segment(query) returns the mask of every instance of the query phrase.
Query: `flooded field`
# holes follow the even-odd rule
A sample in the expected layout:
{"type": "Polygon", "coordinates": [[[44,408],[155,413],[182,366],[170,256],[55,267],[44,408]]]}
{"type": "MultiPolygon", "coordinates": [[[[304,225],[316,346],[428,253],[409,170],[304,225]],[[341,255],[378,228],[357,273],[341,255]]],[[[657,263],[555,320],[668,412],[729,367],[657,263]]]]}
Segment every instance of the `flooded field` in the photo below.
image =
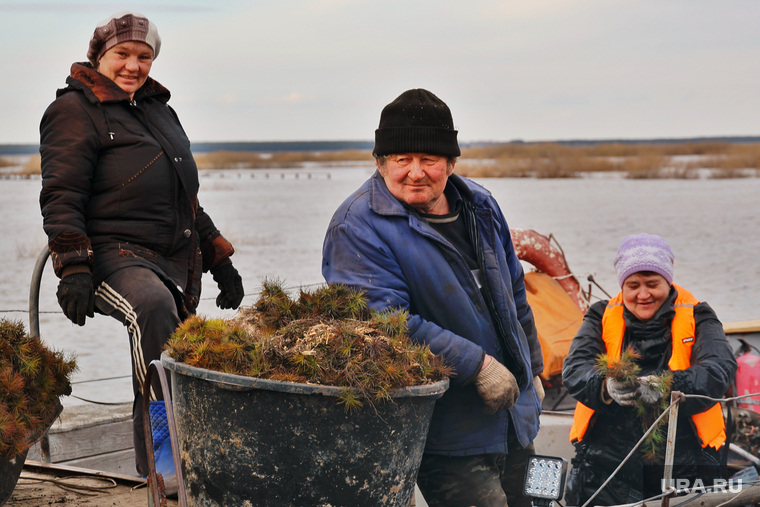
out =
{"type": "MultiPolygon", "coordinates": [[[[703,300],[709,302],[723,322],[760,319],[760,178],[736,179],[677,179],[637,180],[614,177],[567,179],[478,179],[496,196],[511,227],[532,229],[555,236],[566,253],[571,269],[583,282],[590,273],[610,294],[618,290],[611,262],[622,236],[639,232],[659,233],[669,241],[675,253],[675,280],[703,300]]],[[[321,284],[321,247],[325,230],[335,207],[373,172],[371,164],[336,167],[318,167],[289,171],[215,171],[202,173],[200,201],[225,236],[237,247],[233,261],[243,277],[246,293],[243,305],[251,305],[264,278],[280,278],[289,286],[321,284]]],[[[53,347],[76,353],[81,370],[75,377],[74,395],[107,402],[131,401],[129,357],[126,331],[116,321],[98,315],[83,328],[70,324],[61,313],[55,297],[57,281],[49,265],[43,275],[40,323],[42,338],[53,347]],[[88,380],[119,377],[102,383],[88,380]]],[[[37,255],[46,243],[38,203],[40,180],[0,180],[0,203],[4,215],[0,253],[5,260],[0,279],[0,317],[29,321],[28,306],[29,284],[37,255]]],[[[204,290],[199,312],[212,317],[232,316],[232,312],[218,310],[213,304],[218,290],[210,275],[203,275],[204,290]]],[[[82,401],[68,397],[63,404],[78,404],[82,401]]],[[[604,297],[595,287],[593,295],[604,297]]]]}

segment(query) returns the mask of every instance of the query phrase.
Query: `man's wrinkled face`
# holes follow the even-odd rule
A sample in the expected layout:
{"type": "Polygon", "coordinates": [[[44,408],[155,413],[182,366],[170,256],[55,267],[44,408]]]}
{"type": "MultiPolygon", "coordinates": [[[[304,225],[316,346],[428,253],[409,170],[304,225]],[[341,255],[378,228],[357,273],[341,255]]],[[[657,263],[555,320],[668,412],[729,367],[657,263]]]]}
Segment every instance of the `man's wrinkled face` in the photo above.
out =
{"type": "Polygon", "coordinates": [[[390,154],[383,165],[377,162],[378,169],[384,180],[387,187],[396,198],[423,213],[430,214],[445,214],[449,212],[447,202],[443,194],[448,178],[453,173],[454,163],[449,164],[447,157],[443,156],[420,153],[390,154]]]}

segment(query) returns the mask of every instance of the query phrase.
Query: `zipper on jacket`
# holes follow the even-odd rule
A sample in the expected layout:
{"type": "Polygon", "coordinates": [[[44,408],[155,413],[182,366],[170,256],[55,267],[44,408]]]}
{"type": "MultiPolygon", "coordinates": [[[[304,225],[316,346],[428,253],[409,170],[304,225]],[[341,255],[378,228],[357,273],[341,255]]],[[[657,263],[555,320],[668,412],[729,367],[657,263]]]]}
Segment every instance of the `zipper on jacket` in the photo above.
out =
{"type": "Polygon", "coordinates": [[[478,263],[483,274],[484,288],[481,292],[484,296],[486,304],[500,340],[503,351],[502,355],[507,367],[513,372],[516,378],[523,376],[524,370],[519,360],[519,356],[507,339],[508,335],[501,318],[499,318],[495,303],[489,286],[488,277],[486,273],[485,255],[480,240],[480,233],[475,222],[475,211],[474,204],[468,200],[465,200],[465,206],[463,207],[465,223],[472,243],[478,259],[478,263]]]}

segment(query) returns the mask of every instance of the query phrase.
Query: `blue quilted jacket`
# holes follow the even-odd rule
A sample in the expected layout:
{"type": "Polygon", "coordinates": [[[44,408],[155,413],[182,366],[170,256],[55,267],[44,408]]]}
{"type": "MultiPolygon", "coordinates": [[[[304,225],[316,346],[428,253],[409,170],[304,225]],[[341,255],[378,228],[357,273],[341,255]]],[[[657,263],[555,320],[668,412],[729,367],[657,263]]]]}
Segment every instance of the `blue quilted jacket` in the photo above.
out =
{"type": "Polygon", "coordinates": [[[523,447],[535,438],[539,426],[540,404],[531,379],[544,368],[532,312],[526,300],[523,269],[515,253],[507,224],[495,200],[487,190],[471,181],[452,174],[447,184],[455,185],[465,202],[465,212],[471,213],[479,238],[476,250],[482,260],[481,268],[490,297],[483,296],[465,260],[454,246],[390,193],[377,172],[337,208],[324,240],[322,271],[327,282],[341,283],[366,291],[370,307],[377,310],[399,308],[409,311],[409,335],[413,340],[426,344],[456,370],[450,388],[436,404],[424,452],[460,456],[487,453],[506,453],[510,420],[523,447]],[[483,413],[483,403],[472,382],[478,372],[486,353],[504,363],[515,376],[521,389],[519,400],[512,408],[490,415],[483,413]]]}

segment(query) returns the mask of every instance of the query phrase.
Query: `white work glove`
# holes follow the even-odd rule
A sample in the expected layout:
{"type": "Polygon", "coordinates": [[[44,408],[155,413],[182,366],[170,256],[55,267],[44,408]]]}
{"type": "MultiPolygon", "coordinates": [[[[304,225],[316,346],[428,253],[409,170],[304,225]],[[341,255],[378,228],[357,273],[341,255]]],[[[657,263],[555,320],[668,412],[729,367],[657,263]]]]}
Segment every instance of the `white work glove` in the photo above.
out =
{"type": "Polygon", "coordinates": [[[484,365],[475,380],[475,386],[478,393],[485,403],[485,407],[484,411],[488,414],[493,414],[499,411],[512,407],[516,402],[520,394],[519,388],[516,380],[513,374],[503,365],[492,356],[486,355],[484,365]]]}
{"type": "Polygon", "coordinates": [[[605,383],[605,389],[610,398],[622,406],[636,406],[637,402],[637,398],[641,395],[638,392],[638,384],[634,382],[624,382],[618,381],[608,376],[605,383]]]}
{"type": "Polygon", "coordinates": [[[540,376],[535,376],[533,380],[534,387],[538,396],[539,400],[539,402],[543,402],[543,401],[545,397],[545,391],[540,376]]]}
{"type": "Polygon", "coordinates": [[[640,384],[637,390],[642,402],[647,405],[656,405],[661,399],[664,393],[659,389],[658,389],[660,382],[657,381],[655,375],[647,375],[649,376],[638,377],[640,384]]]}

